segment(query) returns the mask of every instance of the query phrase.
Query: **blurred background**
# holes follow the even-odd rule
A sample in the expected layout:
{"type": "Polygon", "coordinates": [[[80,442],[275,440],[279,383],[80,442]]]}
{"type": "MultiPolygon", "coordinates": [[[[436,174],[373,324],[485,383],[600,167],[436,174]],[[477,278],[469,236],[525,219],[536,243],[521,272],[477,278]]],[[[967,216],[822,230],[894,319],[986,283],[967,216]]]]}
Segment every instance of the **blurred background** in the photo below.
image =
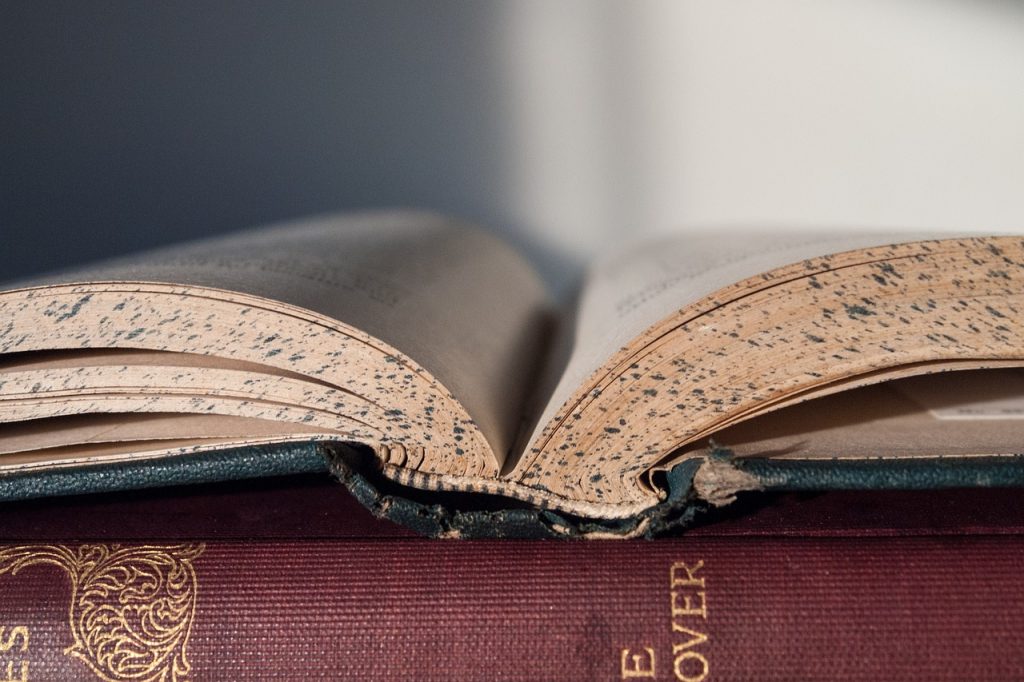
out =
{"type": "Polygon", "coordinates": [[[153,246],[324,211],[383,206],[427,206],[484,224],[506,236],[531,255],[555,290],[565,292],[587,258],[614,240],[684,230],[899,228],[1024,230],[1024,4],[1007,0],[692,2],[680,0],[626,2],[379,0],[339,2],[183,2],[3,0],[0,17],[0,280],[153,246]]]}

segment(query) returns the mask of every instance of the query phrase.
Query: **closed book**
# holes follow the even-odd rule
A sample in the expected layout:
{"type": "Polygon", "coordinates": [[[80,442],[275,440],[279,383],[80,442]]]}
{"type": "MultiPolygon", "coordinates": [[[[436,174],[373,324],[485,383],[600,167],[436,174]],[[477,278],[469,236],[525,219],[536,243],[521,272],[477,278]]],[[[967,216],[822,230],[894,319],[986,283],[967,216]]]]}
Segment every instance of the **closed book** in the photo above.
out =
{"type": "Polygon", "coordinates": [[[1024,674],[1024,578],[1024,517],[1014,490],[872,491],[774,495],[723,514],[681,538],[619,542],[558,542],[535,540],[430,541],[371,516],[341,488],[316,476],[104,496],[15,503],[0,509],[0,670],[8,679],[83,680],[413,679],[418,680],[779,680],[1020,679],[1024,674]]]}

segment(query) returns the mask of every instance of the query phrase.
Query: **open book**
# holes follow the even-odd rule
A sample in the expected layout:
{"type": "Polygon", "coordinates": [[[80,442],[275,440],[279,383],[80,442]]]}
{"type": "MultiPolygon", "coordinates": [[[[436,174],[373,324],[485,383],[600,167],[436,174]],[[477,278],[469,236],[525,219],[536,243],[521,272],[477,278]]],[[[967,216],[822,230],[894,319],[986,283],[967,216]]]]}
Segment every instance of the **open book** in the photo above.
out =
{"type": "Polygon", "coordinates": [[[784,487],[929,486],[1024,483],[1024,372],[1024,241],[1014,236],[931,239],[918,235],[678,236],[606,259],[590,269],[573,310],[557,316],[537,275],[512,248],[485,232],[427,212],[379,212],[309,220],[171,248],[8,287],[0,297],[0,493],[8,498],[183,480],[251,475],[312,466],[310,456],[333,469],[377,512],[448,535],[533,533],[533,525],[552,535],[647,534],[683,521],[702,504],[726,504],[740,491],[784,487]]]}

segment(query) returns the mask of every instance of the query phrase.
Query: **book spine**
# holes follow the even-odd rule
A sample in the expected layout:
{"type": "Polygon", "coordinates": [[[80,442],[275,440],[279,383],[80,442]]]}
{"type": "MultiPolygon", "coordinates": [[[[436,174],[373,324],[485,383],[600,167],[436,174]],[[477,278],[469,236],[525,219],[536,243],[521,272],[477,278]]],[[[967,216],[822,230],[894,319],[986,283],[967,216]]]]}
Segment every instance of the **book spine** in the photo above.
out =
{"type": "Polygon", "coordinates": [[[1024,536],[1015,536],[812,538],[701,537],[655,542],[434,542],[416,539],[230,542],[159,544],[9,544],[0,546],[0,680],[394,679],[399,680],[777,680],[1024,679],[1024,536]]]}

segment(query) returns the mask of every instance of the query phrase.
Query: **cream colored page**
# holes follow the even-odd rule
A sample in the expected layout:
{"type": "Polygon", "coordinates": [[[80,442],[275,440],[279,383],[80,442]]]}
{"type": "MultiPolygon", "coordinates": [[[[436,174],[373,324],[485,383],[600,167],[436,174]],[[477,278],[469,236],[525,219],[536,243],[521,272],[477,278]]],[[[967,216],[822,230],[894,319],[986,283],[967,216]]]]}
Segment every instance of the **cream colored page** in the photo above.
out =
{"type": "Polygon", "coordinates": [[[196,441],[215,439],[221,440],[281,436],[292,436],[296,434],[323,434],[332,432],[304,425],[290,424],[260,419],[204,414],[97,414],[51,419],[39,419],[5,426],[0,432],[0,464],[7,463],[2,455],[73,445],[191,439],[196,441]]]}
{"type": "Polygon", "coordinates": [[[730,427],[716,434],[716,441],[739,457],[769,457],[777,459],[888,458],[990,456],[1017,454],[1024,435],[1024,370],[1003,368],[946,372],[901,379],[846,391],[785,408],[730,427]]]}
{"type": "Polygon", "coordinates": [[[809,258],[877,245],[934,238],[934,234],[911,233],[895,234],[779,234],[761,233],[746,236],[697,234],[667,238],[608,255],[591,267],[586,276],[578,305],[573,346],[563,365],[548,370],[561,372],[561,376],[533,431],[532,444],[566,402],[606,362],[619,350],[629,345],[646,330],[677,311],[723,288],[764,272],[809,258]]]}
{"type": "Polygon", "coordinates": [[[212,287],[248,293],[306,308],[349,324],[402,351],[433,374],[464,405],[500,457],[507,451],[519,422],[521,402],[539,352],[546,296],[538,277],[517,253],[496,238],[430,213],[402,211],[326,217],[177,246],[15,286],[92,281],[151,281],[212,287]]]}

